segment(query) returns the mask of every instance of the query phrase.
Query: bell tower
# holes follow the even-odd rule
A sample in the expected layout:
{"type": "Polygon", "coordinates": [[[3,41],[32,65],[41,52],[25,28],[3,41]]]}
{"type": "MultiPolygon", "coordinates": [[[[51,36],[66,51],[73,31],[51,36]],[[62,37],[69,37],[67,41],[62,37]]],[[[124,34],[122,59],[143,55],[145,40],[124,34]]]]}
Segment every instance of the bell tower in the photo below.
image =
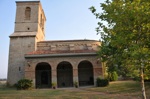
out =
{"type": "Polygon", "coordinates": [[[26,64],[24,56],[27,53],[33,51],[35,51],[37,46],[37,42],[42,41],[45,39],[45,24],[46,18],[43,10],[40,1],[16,1],[16,7],[17,5],[16,11],[16,15],[15,24],[14,33],[10,35],[10,39],[9,54],[8,72],[8,76],[7,78],[8,84],[12,85],[22,78],[24,78],[25,71],[24,68],[25,64],[26,64]]]}
{"type": "Polygon", "coordinates": [[[35,36],[39,37],[36,39],[39,41],[44,40],[45,36],[44,28],[46,19],[44,12],[41,5],[40,1],[16,1],[17,8],[16,11],[15,28],[15,32],[11,35],[11,37],[14,36],[35,36]]]}

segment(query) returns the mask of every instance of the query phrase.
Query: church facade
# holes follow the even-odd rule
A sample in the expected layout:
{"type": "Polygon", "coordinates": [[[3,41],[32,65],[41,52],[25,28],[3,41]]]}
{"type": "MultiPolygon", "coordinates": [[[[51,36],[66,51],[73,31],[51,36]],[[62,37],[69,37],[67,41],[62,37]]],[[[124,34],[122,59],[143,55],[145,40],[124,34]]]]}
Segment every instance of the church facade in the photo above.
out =
{"type": "Polygon", "coordinates": [[[8,71],[8,76],[7,78],[8,84],[12,85],[16,83],[19,79],[25,78],[33,80],[34,87],[37,88],[50,88],[52,83],[56,83],[58,88],[67,87],[72,87],[74,86],[74,82],[77,82],[79,86],[83,86],[96,85],[96,78],[99,76],[103,76],[102,65],[100,61],[97,56],[98,47],[100,46],[100,42],[95,40],[58,40],[54,41],[50,40],[45,40],[45,28],[46,17],[42,8],[40,1],[16,1],[17,8],[16,11],[15,28],[14,32],[10,36],[9,58],[8,71]]]}

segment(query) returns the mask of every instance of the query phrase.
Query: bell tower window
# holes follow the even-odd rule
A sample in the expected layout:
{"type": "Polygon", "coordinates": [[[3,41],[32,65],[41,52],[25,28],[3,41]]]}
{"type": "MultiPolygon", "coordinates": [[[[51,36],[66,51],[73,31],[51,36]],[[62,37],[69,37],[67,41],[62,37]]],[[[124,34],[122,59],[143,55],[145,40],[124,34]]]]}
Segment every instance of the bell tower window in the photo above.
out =
{"type": "Polygon", "coordinates": [[[41,28],[42,26],[42,15],[41,13],[40,22],[41,28]]]}
{"type": "Polygon", "coordinates": [[[40,25],[43,32],[44,29],[44,22],[43,15],[41,13],[40,20],[40,25]]]}
{"type": "Polygon", "coordinates": [[[26,20],[30,20],[31,14],[31,8],[30,7],[26,7],[25,12],[25,18],[26,20]]]}

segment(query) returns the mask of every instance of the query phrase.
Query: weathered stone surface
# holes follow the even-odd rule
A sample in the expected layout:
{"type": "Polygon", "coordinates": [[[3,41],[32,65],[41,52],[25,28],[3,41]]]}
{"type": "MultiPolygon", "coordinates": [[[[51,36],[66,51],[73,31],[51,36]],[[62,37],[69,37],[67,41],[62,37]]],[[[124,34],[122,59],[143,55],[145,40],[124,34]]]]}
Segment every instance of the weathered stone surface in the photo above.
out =
{"type": "Polygon", "coordinates": [[[16,2],[17,4],[16,19],[15,24],[15,28],[14,33],[10,35],[10,39],[9,56],[8,73],[8,78],[7,76],[8,82],[11,85],[15,84],[18,80],[25,77],[24,67],[25,65],[25,61],[24,54],[29,53],[27,52],[35,51],[37,47],[37,42],[40,41],[44,40],[45,35],[43,31],[41,26],[39,26],[40,22],[40,15],[42,15],[44,16],[43,19],[46,20],[44,13],[41,6],[40,2],[33,2],[29,1],[25,2],[21,1],[20,2],[16,2]],[[31,16],[30,20],[26,20],[25,17],[25,11],[26,7],[30,7],[32,11],[31,12],[31,16]]]}

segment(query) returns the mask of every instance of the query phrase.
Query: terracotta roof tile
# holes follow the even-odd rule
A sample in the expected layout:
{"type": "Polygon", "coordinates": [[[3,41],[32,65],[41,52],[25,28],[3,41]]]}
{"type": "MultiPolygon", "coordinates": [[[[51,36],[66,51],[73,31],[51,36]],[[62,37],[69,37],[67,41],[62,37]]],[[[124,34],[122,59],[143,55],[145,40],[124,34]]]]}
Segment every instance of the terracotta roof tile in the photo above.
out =
{"type": "Polygon", "coordinates": [[[94,40],[84,39],[77,39],[75,40],[53,40],[43,41],[37,42],[39,43],[52,42],[76,42],[87,41],[96,42],[100,42],[98,40],[94,40]]]}
{"type": "Polygon", "coordinates": [[[98,51],[92,50],[74,50],[70,51],[70,50],[65,51],[67,50],[61,51],[63,50],[53,51],[46,50],[43,50],[39,51],[35,51],[27,53],[27,55],[35,55],[48,54],[57,54],[70,53],[91,53],[95,52],[96,53],[98,51]]]}

